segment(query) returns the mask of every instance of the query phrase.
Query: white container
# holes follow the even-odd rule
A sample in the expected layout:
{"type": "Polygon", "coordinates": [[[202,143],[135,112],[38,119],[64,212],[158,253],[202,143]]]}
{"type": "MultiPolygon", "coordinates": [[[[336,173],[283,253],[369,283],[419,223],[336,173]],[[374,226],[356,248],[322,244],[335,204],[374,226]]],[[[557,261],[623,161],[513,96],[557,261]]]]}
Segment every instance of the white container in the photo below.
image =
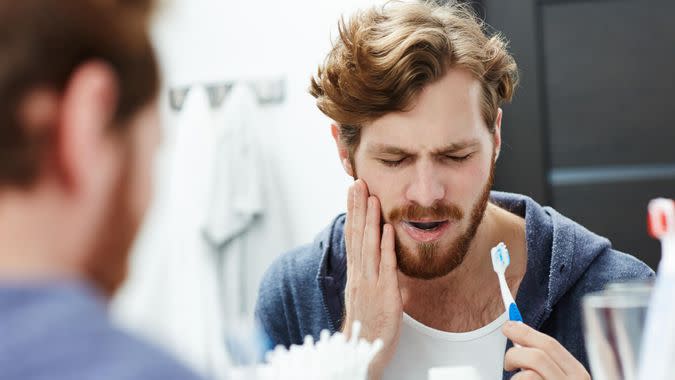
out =
{"type": "Polygon", "coordinates": [[[673,371],[675,371],[675,312],[675,201],[663,198],[652,200],[649,205],[649,213],[650,231],[653,236],[661,240],[662,250],[662,256],[649,308],[647,314],[647,320],[642,345],[638,380],[668,380],[673,379],[673,371]]]}
{"type": "Polygon", "coordinates": [[[481,380],[480,374],[478,372],[474,367],[466,366],[459,366],[457,367],[435,367],[428,370],[428,380],[481,380]]]}

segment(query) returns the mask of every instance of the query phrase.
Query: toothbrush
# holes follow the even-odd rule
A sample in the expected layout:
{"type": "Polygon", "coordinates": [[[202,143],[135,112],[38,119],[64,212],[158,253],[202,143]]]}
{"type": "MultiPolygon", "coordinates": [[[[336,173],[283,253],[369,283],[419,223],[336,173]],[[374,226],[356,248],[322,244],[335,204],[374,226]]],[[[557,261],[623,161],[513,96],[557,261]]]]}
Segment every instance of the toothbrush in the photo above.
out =
{"type": "Polygon", "coordinates": [[[505,279],[505,272],[510,263],[510,256],[508,250],[503,242],[500,242],[499,244],[491,249],[491,257],[494,271],[497,273],[499,281],[502,298],[505,308],[508,312],[509,320],[519,322],[523,322],[520,312],[512,296],[505,279]]]}

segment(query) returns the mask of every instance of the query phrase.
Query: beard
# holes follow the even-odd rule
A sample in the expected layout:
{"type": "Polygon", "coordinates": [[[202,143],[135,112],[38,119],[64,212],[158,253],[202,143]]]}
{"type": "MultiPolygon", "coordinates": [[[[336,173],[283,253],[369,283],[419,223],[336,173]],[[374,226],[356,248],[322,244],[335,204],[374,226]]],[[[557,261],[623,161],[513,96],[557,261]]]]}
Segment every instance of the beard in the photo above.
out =
{"type": "Polygon", "coordinates": [[[131,199],[131,175],[134,159],[130,141],[126,141],[126,157],[122,170],[111,193],[110,200],[104,212],[103,219],[91,252],[85,266],[87,278],[107,297],[112,297],[125,280],[127,275],[129,257],[131,248],[141,224],[142,216],[133,209],[131,199]]]}
{"type": "MultiPolygon", "coordinates": [[[[397,234],[395,238],[395,249],[398,267],[401,272],[408,277],[420,279],[432,279],[442,277],[450,273],[462,263],[468,251],[483,218],[494,179],[495,161],[493,156],[489,177],[478,200],[472,207],[468,220],[469,224],[450,244],[446,249],[442,249],[438,242],[419,243],[412,249],[403,245],[397,234]]],[[[387,222],[393,225],[403,220],[413,220],[427,217],[433,220],[447,220],[459,224],[464,218],[464,213],[457,205],[436,202],[430,207],[423,207],[416,204],[412,204],[392,210],[388,215],[387,222]]]]}

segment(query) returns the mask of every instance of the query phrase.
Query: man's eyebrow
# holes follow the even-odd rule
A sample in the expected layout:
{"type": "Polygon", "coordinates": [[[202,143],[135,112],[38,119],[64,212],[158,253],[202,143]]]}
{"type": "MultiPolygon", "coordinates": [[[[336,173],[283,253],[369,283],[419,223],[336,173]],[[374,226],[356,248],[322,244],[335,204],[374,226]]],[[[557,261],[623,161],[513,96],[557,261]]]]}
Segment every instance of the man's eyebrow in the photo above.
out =
{"type": "Polygon", "coordinates": [[[461,141],[454,143],[449,144],[434,151],[434,154],[445,154],[457,152],[467,148],[473,147],[479,145],[480,143],[478,139],[471,139],[469,140],[461,141]]]}
{"type": "MultiPolygon", "coordinates": [[[[449,144],[434,150],[433,153],[439,155],[452,153],[481,144],[478,139],[470,139],[449,144]]],[[[372,154],[384,154],[408,156],[413,155],[413,154],[403,148],[391,145],[383,144],[373,144],[367,148],[367,151],[372,154]]]]}
{"type": "Polygon", "coordinates": [[[376,154],[381,154],[402,155],[411,155],[411,153],[402,148],[390,145],[384,144],[375,144],[367,148],[368,152],[376,154]]]}

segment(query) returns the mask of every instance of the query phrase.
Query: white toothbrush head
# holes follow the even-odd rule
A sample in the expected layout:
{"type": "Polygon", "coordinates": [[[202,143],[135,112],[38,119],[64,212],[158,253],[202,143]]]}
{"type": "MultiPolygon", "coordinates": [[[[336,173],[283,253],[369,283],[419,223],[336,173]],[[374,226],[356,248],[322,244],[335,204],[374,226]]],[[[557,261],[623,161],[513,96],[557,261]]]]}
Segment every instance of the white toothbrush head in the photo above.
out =
{"type": "Polygon", "coordinates": [[[500,242],[498,245],[491,249],[491,257],[494,271],[498,273],[505,273],[506,269],[510,263],[510,256],[508,250],[503,242],[500,242]]]}
{"type": "Polygon", "coordinates": [[[500,290],[505,308],[509,316],[509,320],[522,322],[523,320],[519,310],[510,291],[505,279],[505,272],[510,263],[510,255],[506,246],[502,241],[498,245],[491,249],[491,257],[494,271],[497,273],[498,281],[499,279],[500,290]]]}

